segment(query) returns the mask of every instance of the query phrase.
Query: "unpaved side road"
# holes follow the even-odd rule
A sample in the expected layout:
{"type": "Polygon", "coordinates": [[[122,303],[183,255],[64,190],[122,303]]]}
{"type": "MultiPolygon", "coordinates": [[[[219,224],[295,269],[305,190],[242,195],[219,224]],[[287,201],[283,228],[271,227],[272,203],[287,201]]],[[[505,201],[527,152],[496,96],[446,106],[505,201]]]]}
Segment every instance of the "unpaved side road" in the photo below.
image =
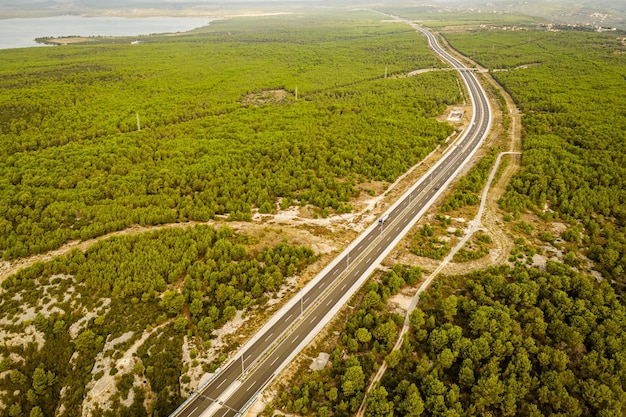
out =
{"type": "MultiPolygon", "coordinates": [[[[520,155],[520,152],[503,152],[498,155],[495,163],[492,169],[483,191],[479,210],[477,215],[471,222],[471,226],[465,236],[452,248],[450,252],[439,265],[422,283],[415,294],[406,312],[404,323],[392,351],[399,350],[403,343],[405,334],[408,332],[410,315],[418,304],[421,293],[425,291],[444,268],[450,263],[454,256],[467,242],[473,235],[477,231],[482,227],[482,218],[485,207],[490,186],[500,166],[502,157],[506,155],[520,155]]],[[[370,391],[380,380],[386,371],[386,363],[383,362],[367,388],[366,393],[370,391]]],[[[367,396],[365,396],[357,413],[356,417],[363,417],[364,415],[367,396]]]]}

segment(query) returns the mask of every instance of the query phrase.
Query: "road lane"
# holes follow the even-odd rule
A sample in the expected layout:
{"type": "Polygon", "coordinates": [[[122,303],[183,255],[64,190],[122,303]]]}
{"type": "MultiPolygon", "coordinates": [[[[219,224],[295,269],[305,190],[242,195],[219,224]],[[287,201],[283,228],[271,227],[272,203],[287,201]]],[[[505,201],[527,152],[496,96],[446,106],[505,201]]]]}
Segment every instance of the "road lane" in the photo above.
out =
{"type": "Polygon", "coordinates": [[[473,113],[471,122],[456,146],[452,147],[429,172],[388,210],[388,222],[373,225],[338,257],[329,271],[324,270],[315,280],[315,284],[306,287],[274,317],[271,325],[266,325],[255,339],[242,347],[240,352],[216,375],[188,399],[172,416],[189,416],[194,417],[211,415],[229,417],[243,411],[279,370],[281,364],[285,364],[324,322],[334,309],[339,308],[335,304],[355,292],[365,277],[365,272],[372,269],[390,250],[389,246],[400,239],[416,220],[419,214],[427,209],[477,148],[491,124],[491,113],[486,96],[472,72],[465,69],[461,63],[440,48],[434,36],[418,26],[407,21],[413,27],[425,35],[432,49],[459,71],[471,98],[473,113]]]}

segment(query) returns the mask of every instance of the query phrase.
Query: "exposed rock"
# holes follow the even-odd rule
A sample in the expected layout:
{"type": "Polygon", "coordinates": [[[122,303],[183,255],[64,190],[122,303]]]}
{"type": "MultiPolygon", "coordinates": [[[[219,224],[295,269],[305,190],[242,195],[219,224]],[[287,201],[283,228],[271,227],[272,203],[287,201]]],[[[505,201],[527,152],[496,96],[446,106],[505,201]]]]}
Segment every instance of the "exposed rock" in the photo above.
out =
{"type": "Polygon", "coordinates": [[[310,369],[314,371],[318,371],[324,368],[328,362],[330,356],[329,354],[324,352],[320,352],[317,358],[313,360],[311,366],[310,364],[310,369]]]}

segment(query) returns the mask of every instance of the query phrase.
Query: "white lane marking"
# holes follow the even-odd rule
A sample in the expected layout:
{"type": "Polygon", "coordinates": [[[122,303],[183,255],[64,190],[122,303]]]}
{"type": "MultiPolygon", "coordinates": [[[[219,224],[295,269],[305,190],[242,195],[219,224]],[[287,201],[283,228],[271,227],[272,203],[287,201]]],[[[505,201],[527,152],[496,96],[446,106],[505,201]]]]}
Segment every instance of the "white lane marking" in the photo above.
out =
{"type": "Polygon", "coordinates": [[[276,357],[271,363],[270,365],[274,365],[274,364],[279,358],[280,357],[276,357]]]}
{"type": "Polygon", "coordinates": [[[294,343],[297,341],[298,337],[296,336],[292,341],[291,343],[293,344],[294,343]]]}
{"type": "Polygon", "coordinates": [[[317,319],[317,316],[313,317],[313,319],[309,322],[312,323],[317,319]]]}
{"type": "Polygon", "coordinates": [[[330,302],[327,303],[327,306],[329,306],[334,302],[332,299],[328,301],[330,302]]]}
{"type": "Polygon", "coordinates": [[[344,284],[341,288],[342,291],[347,285],[348,284],[344,284]]]}
{"type": "Polygon", "coordinates": [[[196,406],[191,412],[190,414],[193,414],[198,408],[198,406],[196,406]]]}
{"type": "Polygon", "coordinates": [[[225,379],[216,387],[219,388],[226,382],[226,379],[225,379]]]}
{"type": "Polygon", "coordinates": [[[272,333],[266,337],[264,341],[267,341],[272,335],[273,337],[273,333],[272,333]]]}
{"type": "Polygon", "coordinates": [[[256,381],[257,380],[253,381],[251,385],[250,385],[248,389],[246,389],[246,393],[248,391],[253,387],[256,382],[256,381]]]}
{"type": "Polygon", "coordinates": [[[289,320],[292,316],[294,314],[290,314],[286,319],[287,320],[289,320]]]}

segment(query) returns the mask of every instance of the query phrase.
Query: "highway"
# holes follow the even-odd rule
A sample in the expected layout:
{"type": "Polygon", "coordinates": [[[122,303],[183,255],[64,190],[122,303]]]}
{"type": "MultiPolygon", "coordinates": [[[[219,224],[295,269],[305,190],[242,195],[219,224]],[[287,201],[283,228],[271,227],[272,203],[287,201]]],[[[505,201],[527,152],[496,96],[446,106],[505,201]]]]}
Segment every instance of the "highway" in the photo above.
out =
{"type": "Polygon", "coordinates": [[[244,412],[268,383],[302,350],[358,289],[372,272],[432,204],[469,160],[489,131],[491,123],[491,111],[486,95],[473,73],[441,48],[432,34],[419,26],[408,21],[404,21],[427,37],[430,47],[446,61],[459,71],[471,100],[473,112],[471,122],[461,137],[429,171],[386,211],[387,220],[373,224],[283,307],[216,373],[170,416],[176,417],[183,416],[193,417],[204,416],[231,417],[244,412]]]}

